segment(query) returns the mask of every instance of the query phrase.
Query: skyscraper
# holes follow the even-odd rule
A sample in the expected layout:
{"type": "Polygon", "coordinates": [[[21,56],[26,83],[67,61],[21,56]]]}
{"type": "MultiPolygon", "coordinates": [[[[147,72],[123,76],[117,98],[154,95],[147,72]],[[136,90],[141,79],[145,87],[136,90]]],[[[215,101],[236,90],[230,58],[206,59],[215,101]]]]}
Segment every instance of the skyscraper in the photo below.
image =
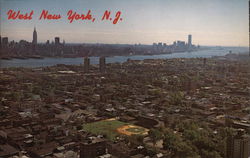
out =
{"type": "Polygon", "coordinates": [[[192,35],[188,35],[188,48],[191,48],[192,46],[192,35]]]}
{"type": "Polygon", "coordinates": [[[3,37],[2,40],[2,46],[7,47],[8,45],[8,37],[3,37]]]}
{"type": "Polygon", "coordinates": [[[60,43],[60,38],[59,37],[55,37],[55,45],[59,45],[60,43]]]}
{"type": "Polygon", "coordinates": [[[35,44],[37,44],[37,36],[36,27],[34,27],[33,35],[33,39],[32,43],[35,44]]]}

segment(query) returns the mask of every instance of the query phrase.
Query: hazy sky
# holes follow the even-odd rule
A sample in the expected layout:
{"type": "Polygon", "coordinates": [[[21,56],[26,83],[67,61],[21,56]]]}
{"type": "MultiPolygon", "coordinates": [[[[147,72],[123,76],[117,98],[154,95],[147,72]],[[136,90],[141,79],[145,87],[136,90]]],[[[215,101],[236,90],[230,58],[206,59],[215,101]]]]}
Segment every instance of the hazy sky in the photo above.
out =
{"type": "Polygon", "coordinates": [[[248,34],[248,0],[136,0],[52,0],[0,0],[1,17],[1,37],[8,36],[10,40],[17,40],[24,39],[30,41],[32,40],[32,34],[34,26],[36,26],[38,37],[38,42],[44,42],[47,40],[53,40],[56,35],[67,42],[88,43],[121,43],[136,44],[134,43],[151,44],[154,42],[163,42],[170,44],[176,40],[183,40],[187,41],[187,34],[193,34],[193,44],[208,45],[235,46],[248,46],[249,42],[248,34]],[[71,9],[85,15],[90,8],[92,15],[96,18],[95,22],[87,21],[75,21],[71,24],[67,19],[67,12],[71,9]],[[33,19],[28,21],[20,20],[7,20],[7,13],[9,9],[20,10],[24,13],[34,10],[33,19]],[[100,21],[105,10],[112,10],[111,17],[118,11],[122,11],[121,18],[124,19],[115,25],[108,21],[100,21]],[[43,9],[49,10],[50,14],[62,14],[62,19],[53,21],[45,20],[38,20],[39,16],[43,9]]]}

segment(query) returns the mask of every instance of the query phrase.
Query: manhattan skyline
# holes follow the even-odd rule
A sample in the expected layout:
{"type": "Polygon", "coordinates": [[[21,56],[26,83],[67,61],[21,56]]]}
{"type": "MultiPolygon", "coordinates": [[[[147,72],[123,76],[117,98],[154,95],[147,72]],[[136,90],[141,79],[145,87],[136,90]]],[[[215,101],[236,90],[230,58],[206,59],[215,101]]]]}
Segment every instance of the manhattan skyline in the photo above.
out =
{"type": "Polygon", "coordinates": [[[80,1],[68,2],[63,0],[36,2],[28,0],[14,0],[8,1],[4,0],[0,0],[1,6],[1,37],[7,36],[11,40],[18,41],[22,39],[32,41],[32,31],[35,25],[38,32],[38,43],[44,43],[48,40],[54,39],[55,35],[61,37],[61,39],[65,39],[67,43],[96,43],[119,44],[151,44],[155,42],[163,42],[170,44],[176,40],[186,39],[187,34],[191,34],[195,37],[193,42],[201,45],[238,46],[248,46],[249,41],[248,34],[248,0],[242,0],[238,1],[234,0],[218,0],[204,1],[192,0],[187,3],[185,0],[169,1],[157,0],[153,2],[146,0],[135,2],[131,0],[125,2],[110,0],[105,2],[97,0],[91,1],[80,1]],[[86,21],[76,21],[69,23],[66,16],[69,9],[85,14],[90,10],[99,20],[93,23],[86,21]],[[7,20],[7,12],[10,9],[27,13],[34,9],[34,18],[28,21],[16,20],[7,20]],[[110,10],[113,14],[118,11],[121,11],[123,20],[115,25],[110,22],[100,20],[105,10],[110,10]],[[39,15],[44,8],[53,14],[61,14],[64,18],[56,21],[42,20],[38,20],[39,15]]]}

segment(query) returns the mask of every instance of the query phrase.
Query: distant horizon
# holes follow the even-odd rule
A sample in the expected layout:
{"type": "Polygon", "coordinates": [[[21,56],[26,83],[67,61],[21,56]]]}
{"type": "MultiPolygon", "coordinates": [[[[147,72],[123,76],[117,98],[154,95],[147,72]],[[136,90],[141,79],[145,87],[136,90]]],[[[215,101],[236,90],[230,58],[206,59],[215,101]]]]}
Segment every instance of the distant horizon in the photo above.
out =
{"type": "Polygon", "coordinates": [[[234,46],[249,47],[248,9],[248,0],[243,0],[239,1],[235,0],[191,0],[187,2],[184,0],[158,0],[152,1],[148,0],[136,1],[130,0],[124,1],[110,0],[105,2],[101,0],[78,0],[70,2],[65,0],[58,0],[52,1],[46,0],[42,1],[18,0],[0,0],[0,4],[1,8],[0,13],[0,33],[3,37],[7,37],[11,40],[19,41],[23,39],[28,41],[32,41],[32,36],[33,28],[37,27],[38,39],[39,43],[59,37],[67,43],[93,43],[120,44],[124,43],[129,44],[138,44],[140,43],[148,45],[160,42],[170,44],[176,40],[187,41],[188,34],[192,34],[193,38],[192,44],[204,46],[234,46]],[[65,13],[71,9],[81,14],[85,14],[90,10],[97,18],[96,22],[84,21],[74,21],[70,24],[65,13]],[[34,18],[31,20],[8,20],[6,12],[11,9],[16,11],[20,10],[23,13],[28,13],[34,9],[34,18]],[[102,17],[105,10],[110,10],[112,15],[121,10],[121,17],[123,20],[114,25],[109,21],[101,21],[99,17],[102,17]],[[38,20],[39,14],[44,9],[49,11],[52,14],[61,14],[64,18],[60,20],[38,20]]]}
{"type": "MultiPolygon", "coordinates": [[[[96,44],[111,45],[145,45],[149,46],[153,45],[153,43],[149,44],[143,43],[107,43],[91,42],[93,43],[87,42],[66,42],[66,39],[65,42],[66,46],[68,44],[96,44]]],[[[235,47],[250,48],[250,46],[229,45],[230,46],[216,45],[206,45],[194,44],[193,42],[193,45],[198,46],[198,45],[204,47],[235,47]]],[[[21,42],[19,41],[24,40],[26,41],[30,43],[32,43],[32,41],[25,40],[26,39],[22,39],[18,41],[14,40],[15,43],[16,42],[21,42]]],[[[42,42],[38,42],[38,44],[46,44],[46,41],[42,42]]],[[[168,45],[172,45],[173,43],[174,42],[178,40],[176,40],[171,43],[166,43],[168,45]]],[[[164,43],[166,42],[153,42],[156,43],[164,43]]],[[[51,41],[51,39],[49,44],[53,44],[51,43],[55,41],[51,41]]],[[[7,36],[1,36],[0,34],[1,38],[5,37],[7,36]]],[[[186,44],[186,41],[184,40],[179,40],[181,41],[185,41],[186,44]]],[[[13,40],[9,40],[9,42],[13,41],[13,40]]],[[[62,43],[64,42],[59,42],[62,43]]]]}
{"type": "MultiPolygon", "coordinates": [[[[184,39],[174,40],[173,39],[172,43],[167,43],[163,41],[156,41],[150,44],[151,43],[111,43],[95,42],[67,42],[67,40],[65,39],[60,38],[62,37],[56,36],[53,38],[52,38],[53,40],[49,39],[48,38],[47,40],[49,40],[50,44],[55,41],[54,40],[55,37],[59,37],[61,42],[60,42],[61,44],[64,39],[65,41],[65,43],[68,44],[104,44],[117,45],[115,44],[120,45],[139,45],[137,44],[144,45],[152,45],[154,43],[166,43],[168,45],[172,45],[173,43],[173,42],[177,41],[185,41],[185,43],[187,43],[187,39],[182,40],[184,39]]],[[[248,46],[244,45],[204,45],[193,43],[191,44],[198,46],[196,45],[211,47],[246,47],[250,48],[249,44],[248,46]]],[[[8,37],[9,41],[13,41],[13,40],[16,42],[20,42],[18,41],[24,40],[28,42],[32,42],[32,39],[31,40],[23,39],[15,40],[16,39],[11,39],[8,37]]],[[[44,44],[46,43],[46,39],[45,41],[43,42],[40,41],[42,40],[39,40],[39,33],[38,36],[38,41],[39,41],[38,44],[44,44]]],[[[1,38],[6,37],[8,36],[5,36],[0,35],[1,38]]],[[[32,38],[32,34],[31,33],[31,38],[32,38]]],[[[188,33],[187,36],[188,38],[188,33]]]]}
{"type": "MultiPolygon", "coordinates": [[[[91,42],[93,43],[89,42],[68,42],[64,39],[65,41],[66,46],[68,44],[95,44],[112,45],[145,45],[149,46],[153,45],[153,43],[149,44],[143,43],[107,43],[91,42]]],[[[198,46],[198,45],[204,47],[241,47],[250,48],[250,46],[228,45],[227,46],[221,45],[204,45],[196,44],[192,43],[193,45],[198,46]]],[[[32,43],[32,41],[29,41],[25,39],[22,39],[18,41],[14,40],[14,42],[21,42],[19,41],[24,40],[30,43],[32,43]]],[[[38,42],[38,44],[46,44],[46,41],[42,42],[38,42]]],[[[177,40],[176,40],[171,43],[166,43],[168,45],[172,45],[173,43],[174,42],[179,40],[177,40]]],[[[166,42],[159,41],[161,42],[153,42],[156,43],[164,43],[166,42]]],[[[54,40],[50,40],[50,44],[53,44],[51,43],[55,41],[54,40]]],[[[9,42],[13,41],[13,38],[11,41],[8,36],[9,42]]],[[[7,36],[2,36],[0,35],[1,39],[2,38],[7,36]]],[[[185,41],[186,44],[186,41],[184,40],[180,40],[181,41],[185,41]]],[[[64,42],[59,42],[62,43],[64,42]]],[[[56,37],[58,37],[57,35],[56,37]]]]}

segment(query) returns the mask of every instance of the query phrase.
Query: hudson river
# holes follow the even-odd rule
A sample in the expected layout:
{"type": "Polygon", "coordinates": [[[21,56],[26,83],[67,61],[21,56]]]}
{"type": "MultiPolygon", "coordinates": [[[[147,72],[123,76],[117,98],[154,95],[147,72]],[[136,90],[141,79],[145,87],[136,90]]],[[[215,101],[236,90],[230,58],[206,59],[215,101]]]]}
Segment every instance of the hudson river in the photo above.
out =
{"type": "MultiPolygon", "coordinates": [[[[128,57],[129,58],[133,60],[154,59],[159,59],[180,58],[198,58],[202,57],[205,58],[209,58],[215,56],[223,56],[229,53],[230,49],[233,53],[244,53],[249,51],[249,47],[212,47],[210,48],[205,50],[201,50],[192,52],[186,52],[169,54],[153,55],[145,55],[123,56],[119,56],[107,57],[106,59],[106,63],[113,63],[117,62],[121,63],[127,61],[128,57]]],[[[12,67],[42,67],[51,66],[59,64],[74,65],[78,65],[83,64],[83,59],[82,57],[80,58],[54,58],[32,59],[20,59],[4,60],[0,60],[0,66],[1,68],[12,67]]],[[[99,62],[99,57],[90,57],[90,63],[93,64],[98,64],[99,62]]]]}

